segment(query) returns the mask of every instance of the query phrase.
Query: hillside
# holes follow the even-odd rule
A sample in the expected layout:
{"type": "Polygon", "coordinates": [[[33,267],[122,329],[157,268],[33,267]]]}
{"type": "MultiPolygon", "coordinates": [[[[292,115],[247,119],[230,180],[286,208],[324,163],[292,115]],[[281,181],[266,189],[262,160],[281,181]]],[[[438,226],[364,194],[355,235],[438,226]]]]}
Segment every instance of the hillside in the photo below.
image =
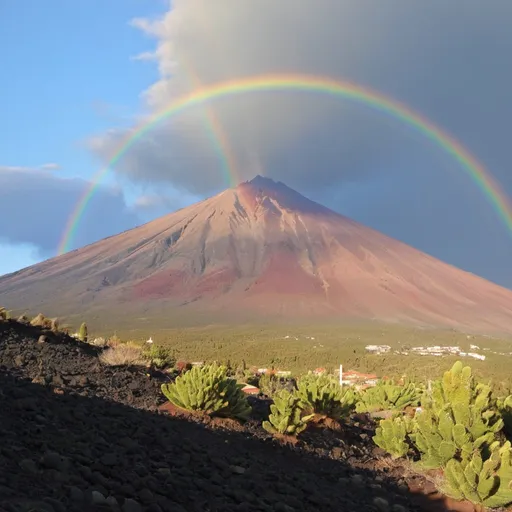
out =
{"type": "Polygon", "coordinates": [[[449,265],[321,206],[280,183],[259,176],[232,189],[131,230],[0,278],[0,304],[12,309],[26,308],[33,313],[43,310],[51,314],[70,315],[84,313],[103,322],[122,316],[124,325],[136,325],[139,318],[150,319],[157,325],[164,318],[178,319],[184,324],[267,320],[278,321],[300,317],[311,322],[332,320],[355,319],[445,327],[489,333],[512,333],[512,291],[449,265]]]}
{"type": "MultiPolygon", "coordinates": [[[[317,442],[298,449],[292,449],[272,441],[269,435],[255,434],[254,420],[236,430],[210,427],[155,412],[155,406],[164,400],[158,386],[169,378],[162,374],[147,376],[144,367],[106,367],[97,360],[101,349],[74,340],[61,333],[53,333],[12,321],[0,322],[0,402],[2,407],[0,427],[2,442],[0,449],[0,511],[5,512],[83,512],[103,511],[124,512],[317,511],[362,510],[373,512],[388,510],[399,512],[421,510],[409,494],[404,480],[399,490],[400,478],[378,468],[380,459],[368,456],[372,450],[358,428],[347,429],[343,435],[356,436],[350,442],[331,436],[316,435],[317,442]],[[378,474],[380,484],[374,484],[378,474]]],[[[418,479],[409,478],[410,486],[418,488],[418,479]]],[[[425,510],[446,510],[441,506],[425,510]]]]}

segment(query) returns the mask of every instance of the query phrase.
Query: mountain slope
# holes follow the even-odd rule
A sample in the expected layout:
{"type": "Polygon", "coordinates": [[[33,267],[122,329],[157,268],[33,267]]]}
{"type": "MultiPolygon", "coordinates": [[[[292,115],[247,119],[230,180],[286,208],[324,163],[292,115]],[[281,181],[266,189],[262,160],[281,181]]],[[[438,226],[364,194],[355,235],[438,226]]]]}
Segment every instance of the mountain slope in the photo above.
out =
{"type": "Polygon", "coordinates": [[[441,326],[488,332],[512,332],[512,292],[447,264],[351,220],[307,199],[283,184],[259,176],[251,181],[144,225],[28,268],[0,279],[0,303],[12,308],[73,313],[91,310],[107,312],[111,308],[122,307],[130,314],[149,318],[176,311],[209,312],[220,319],[268,316],[286,318],[297,316],[319,320],[327,319],[358,318],[441,326]]]}

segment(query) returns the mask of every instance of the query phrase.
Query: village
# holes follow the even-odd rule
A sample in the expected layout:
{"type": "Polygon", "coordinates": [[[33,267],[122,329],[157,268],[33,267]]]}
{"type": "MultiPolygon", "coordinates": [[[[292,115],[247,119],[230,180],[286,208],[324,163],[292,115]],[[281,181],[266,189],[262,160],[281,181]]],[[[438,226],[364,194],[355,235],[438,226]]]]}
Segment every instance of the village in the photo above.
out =
{"type": "MultiPolygon", "coordinates": [[[[438,345],[427,347],[422,346],[399,350],[394,350],[388,345],[368,345],[364,348],[368,353],[379,355],[390,353],[407,356],[411,354],[413,355],[430,356],[443,356],[454,355],[462,357],[470,357],[479,360],[485,360],[487,356],[473,352],[469,352],[463,351],[459,346],[440,346],[438,345]]],[[[470,345],[470,350],[481,350],[478,346],[474,345],[470,345]]]]}

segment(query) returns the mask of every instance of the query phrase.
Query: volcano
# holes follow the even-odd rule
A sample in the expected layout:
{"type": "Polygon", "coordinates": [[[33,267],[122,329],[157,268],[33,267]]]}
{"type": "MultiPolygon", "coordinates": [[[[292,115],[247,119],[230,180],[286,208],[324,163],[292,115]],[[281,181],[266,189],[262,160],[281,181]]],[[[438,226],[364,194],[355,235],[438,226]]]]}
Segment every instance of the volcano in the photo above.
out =
{"type": "Polygon", "coordinates": [[[253,180],[138,227],[0,278],[0,306],[50,314],[107,317],[112,311],[123,312],[125,319],[158,319],[166,316],[215,319],[223,323],[240,319],[295,319],[317,321],[355,319],[453,328],[473,332],[512,333],[512,291],[454,267],[356,222],[306,198],[280,182],[258,176],[253,180]]]}

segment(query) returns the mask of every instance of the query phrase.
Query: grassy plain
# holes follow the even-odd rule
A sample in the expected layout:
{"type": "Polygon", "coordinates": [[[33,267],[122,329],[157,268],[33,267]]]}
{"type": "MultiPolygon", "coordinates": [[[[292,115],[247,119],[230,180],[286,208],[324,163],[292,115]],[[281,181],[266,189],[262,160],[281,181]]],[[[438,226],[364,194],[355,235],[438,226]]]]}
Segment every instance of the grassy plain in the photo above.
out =
{"type": "Polygon", "coordinates": [[[116,333],[122,340],[145,341],[150,335],[155,342],[173,350],[177,358],[189,361],[210,361],[215,360],[235,366],[245,361],[247,366],[268,367],[273,365],[276,369],[289,370],[295,375],[320,367],[332,370],[343,364],[344,369],[375,373],[380,376],[398,377],[404,375],[419,381],[440,377],[458,358],[471,366],[477,378],[493,382],[499,389],[512,391],[512,339],[466,334],[454,331],[415,328],[373,323],[346,323],[335,325],[213,325],[197,327],[157,329],[146,326],[135,329],[101,330],[90,334],[108,336],[116,333]],[[468,357],[448,356],[444,357],[394,354],[395,350],[402,350],[412,347],[433,345],[458,346],[464,351],[477,352],[486,356],[485,362],[468,357]],[[367,344],[388,345],[392,347],[391,353],[383,355],[371,355],[364,350],[367,344]],[[479,346],[480,350],[469,349],[471,344],[479,346]]]}

